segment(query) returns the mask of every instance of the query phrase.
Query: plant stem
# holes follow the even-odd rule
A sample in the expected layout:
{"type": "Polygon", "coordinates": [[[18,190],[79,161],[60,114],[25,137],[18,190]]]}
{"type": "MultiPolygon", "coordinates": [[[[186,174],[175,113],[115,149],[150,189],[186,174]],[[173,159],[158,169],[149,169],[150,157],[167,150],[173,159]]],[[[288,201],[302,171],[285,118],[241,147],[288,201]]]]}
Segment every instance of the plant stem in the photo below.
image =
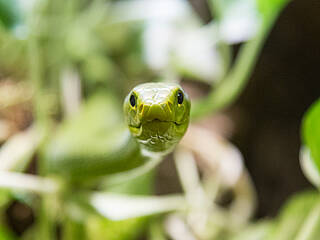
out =
{"type": "Polygon", "coordinates": [[[151,220],[149,230],[149,238],[147,239],[156,240],[167,240],[166,235],[165,237],[165,232],[163,228],[163,219],[158,217],[151,220]]]}
{"type": "Polygon", "coordinates": [[[218,84],[216,88],[212,89],[207,97],[194,103],[191,113],[191,118],[194,119],[200,118],[210,113],[215,112],[231,104],[240,94],[246,85],[252,72],[258,57],[260,51],[263,45],[271,27],[273,23],[276,18],[277,14],[275,14],[270,17],[262,22],[259,31],[255,37],[251,40],[244,44],[240,50],[239,54],[233,67],[222,81],[218,84]]]}
{"type": "Polygon", "coordinates": [[[55,229],[52,216],[50,216],[50,211],[49,211],[51,203],[49,198],[50,197],[45,195],[41,197],[41,201],[38,210],[37,228],[38,230],[38,239],[45,240],[54,240],[56,239],[55,234],[55,229]]]}
{"type": "Polygon", "coordinates": [[[320,204],[317,204],[310,213],[304,222],[303,226],[302,227],[298,233],[297,238],[296,236],[295,240],[304,240],[313,239],[312,236],[313,233],[315,229],[319,227],[320,217],[320,204]]]}
{"type": "MultiPolygon", "coordinates": [[[[38,42],[37,37],[32,35],[37,33],[30,33],[29,42],[29,55],[30,65],[29,69],[30,73],[30,78],[32,85],[34,89],[34,94],[33,101],[34,113],[33,111],[35,121],[38,122],[42,122],[45,118],[45,114],[43,101],[42,96],[43,98],[42,89],[42,67],[40,57],[40,51],[38,42]]],[[[31,29],[35,28],[34,24],[31,25],[31,29]]]]}
{"type": "Polygon", "coordinates": [[[60,187],[58,183],[51,179],[36,176],[32,175],[12,172],[7,172],[1,171],[0,174],[0,186],[1,188],[5,188],[19,190],[36,193],[41,194],[49,194],[56,193],[60,187]]]}
{"type": "MultiPolygon", "coordinates": [[[[28,17],[29,28],[30,32],[28,38],[28,45],[29,61],[30,65],[29,70],[29,77],[34,90],[33,105],[34,125],[42,129],[47,133],[50,125],[50,117],[48,109],[48,104],[49,100],[45,91],[44,86],[45,60],[44,62],[43,46],[40,45],[41,36],[39,35],[38,28],[39,23],[46,21],[45,16],[38,12],[39,10],[40,4],[36,4],[33,10],[28,17]]],[[[43,240],[55,240],[55,227],[53,218],[49,215],[52,208],[49,195],[41,194],[40,201],[36,209],[37,220],[36,225],[36,234],[35,238],[43,240]]],[[[11,175],[12,178],[20,179],[20,181],[3,181],[3,185],[9,182],[17,184],[26,183],[22,190],[28,190],[40,193],[46,193],[50,192],[52,187],[46,181],[40,177],[23,175],[11,175]]],[[[39,175],[44,175],[44,164],[41,157],[38,162],[38,171],[39,175]]],[[[14,186],[19,188],[20,186],[14,186]]]]}
{"type": "Polygon", "coordinates": [[[65,240],[84,240],[86,239],[86,235],[85,228],[84,224],[77,222],[76,222],[69,218],[67,218],[64,222],[63,229],[64,227],[63,232],[62,239],[65,240]]]}
{"type": "Polygon", "coordinates": [[[153,169],[162,161],[163,157],[161,156],[153,156],[155,157],[150,157],[150,159],[146,163],[139,167],[131,170],[119,173],[112,174],[112,175],[101,178],[100,181],[99,188],[106,188],[134,179],[139,176],[145,174],[153,169]]]}

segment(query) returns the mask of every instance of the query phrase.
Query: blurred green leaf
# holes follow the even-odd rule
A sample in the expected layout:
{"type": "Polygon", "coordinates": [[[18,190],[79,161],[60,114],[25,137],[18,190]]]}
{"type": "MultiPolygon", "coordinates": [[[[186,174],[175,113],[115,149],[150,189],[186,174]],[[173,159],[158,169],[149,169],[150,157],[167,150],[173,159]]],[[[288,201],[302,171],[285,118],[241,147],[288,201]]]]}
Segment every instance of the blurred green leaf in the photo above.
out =
{"type": "Polygon", "coordinates": [[[319,100],[311,106],[305,115],[304,118],[302,126],[302,130],[303,138],[304,142],[309,149],[310,149],[312,159],[320,172],[320,102],[319,100]]]}
{"type": "Polygon", "coordinates": [[[81,221],[81,223],[73,221],[64,221],[63,228],[63,239],[66,240],[71,240],[75,239],[80,240],[88,240],[87,238],[85,229],[82,223],[81,221]]]}
{"type": "Polygon", "coordinates": [[[106,57],[101,55],[95,54],[96,55],[91,55],[86,58],[83,67],[83,73],[86,79],[87,79],[94,83],[104,83],[105,81],[109,86],[112,82],[111,80],[115,79],[116,76],[115,71],[115,67],[111,61],[106,57]]]}
{"type": "Polygon", "coordinates": [[[229,240],[264,240],[267,235],[272,228],[273,227],[273,223],[270,221],[262,221],[251,225],[250,225],[239,233],[238,232],[229,240]]]}
{"type": "Polygon", "coordinates": [[[149,225],[149,230],[148,239],[151,240],[167,240],[165,231],[164,227],[163,220],[162,218],[154,218],[149,225]]]}
{"type": "Polygon", "coordinates": [[[318,192],[312,191],[300,193],[292,197],[285,205],[276,221],[276,224],[272,231],[267,236],[266,240],[294,240],[292,239],[301,240],[316,240],[320,239],[320,196],[318,192]]]}
{"type": "Polygon", "coordinates": [[[315,164],[315,163],[310,154],[310,150],[306,147],[302,147],[300,151],[300,164],[303,172],[310,182],[320,189],[320,174],[315,164]]]}
{"type": "Polygon", "coordinates": [[[185,199],[179,195],[153,196],[137,196],[121,194],[107,193],[93,193],[90,199],[90,202],[93,208],[99,213],[103,216],[109,219],[116,220],[121,220],[145,216],[164,213],[177,210],[183,210],[186,206],[185,199]]]}
{"type": "MultiPolygon", "coordinates": [[[[258,57],[260,51],[273,24],[281,9],[273,6],[272,10],[272,14],[262,13],[263,16],[255,34],[251,36],[251,40],[242,45],[232,67],[215,88],[212,88],[207,97],[201,99],[193,102],[193,106],[191,110],[191,120],[196,119],[225,108],[233,102],[240,94],[246,85],[252,72],[258,57]]],[[[221,0],[216,0],[216,3],[222,5],[221,9],[228,5],[221,0]]],[[[215,0],[212,0],[212,6],[214,7],[215,0]]],[[[220,16],[223,20],[223,11],[220,16]]],[[[228,3],[237,2],[232,0],[228,3]]],[[[267,3],[265,0],[265,4],[271,8],[267,3]]],[[[230,15],[232,15],[233,11],[230,11],[230,15]]],[[[284,6],[285,1],[282,5],[278,6],[284,6]]],[[[243,14],[239,14],[240,17],[243,14]]]]}
{"type": "Polygon", "coordinates": [[[277,13],[282,10],[282,8],[291,0],[256,0],[258,5],[259,10],[265,18],[271,17],[273,15],[277,13]]]}
{"type": "Polygon", "coordinates": [[[186,205],[183,197],[178,195],[164,196],[163,197],[139,196],[137,195],[147,195],[153,193],[154,175],[154,170],[150,171],[125,182],[119,183],[106,188],[107,192],[103,193],[99,192],[92,194],[89,200],[89,203],[100,215],[105,217],[108,221],[107,222],[114,220],[120,223],[125,220],[133,220],[134,218],[138,218],[150,215],[162,213],[183,208],[186,205]]]}
{"type": "Polygon", "coordinates": [[[32,127],[27,130],[19,133],[11,137],[0,149],[0,171],[21,171],[25,170],[33,155],[45,134],[35,127],[32,127]]]}
{"type": "Polygon", "coordinates": [[[68,30],[68,34],[66,38],[66,49],[69,55],[70,56],[77,60],[81,59],[79,60],[85,59],[89,56],[93,54],[92,53],[101,51],[99,43],[99,38],[95,37],[95,36],[91,30],[92,29],[85,28],[88,26],[84,26],[79,24],[78,25],[74,24],[74,25],[70,27],[70,30],[68,30]]]}
{"type": "Polygon", "coordinates": [[[12,199],[11,196],[10,192],[9,191],[4,189],[0,189],[0,208],[4,206],[12,199]]]}
{"type": "Polygon", "coordinates": [[[0,225],[0,240],[13,240],[17,239],[14,235],[8,228],[3,225],[0,225]]]}
{"type": "Polygon", "coordinates": [[[137,218],[120,221],[112,221],[99,216],[93,216],[88,219],[87,224],[87,234],[89,240],[132,240],[137,238],[141,234],[144,229],[145,224],[147,219],[145,218],[137,218]]]}
{"type": "Polygon", "coordinates": [[[20,19],[20,13],[18,9],[18,2],[15,0],[0,0],[0,22],[1,22],[8,28],[10,28],[14,26],[20,19]]]}
{"type": "Polygon", "coordinates": [[[152,170],[146,173],[134,178],[124,182],[112,185],[113,186],[108,186],[106,190],[109,192],[116,193],[124,194],[141,195],[148,195],[152,194],[154,186],[154,169],[152,169],[152,170]]]}
{"type": "Polygon", "coordinates": [[[18,39],[10,32],[5,29],[5,27],[0,24],[0,67],[2,72],[16,73],[16,75],[20,76],[24,76],[25,72],[28,67],[26,53],[26,41],[18,39]]]}
{"type": "Polygon", "coordinates": [[[98,177],[103,175],[121,172],[134,168],[143,164],[145,160],[140,154],[136,141],[130,138],[123,120],[121,111],[122,109],[115,96],[104,93],[99,93],[90,98],[81,109],[79,113],[67,119],[60,125],[52,139],[50,139],[43,149],[43,156],[45,160],[48,173],[60,174],[68,178],[85,182],[85,179],[98,177]]]}
{"type": "MultiPolygon", "coordinates": [[[[149,218],[144,217],[128,219],[120,221],[113,221],[100,216],[95,215],[90,217],[87,222],[87,226],[88,238],[94,240],[129,240],[136,239],[145,228],[149,218]]],[[[126,194],[141,195],[148,195],[153,192],[154,178],[154,169],[144,174],[125,182],[119,183],[105,189],[109,192],[126,194]]]]}

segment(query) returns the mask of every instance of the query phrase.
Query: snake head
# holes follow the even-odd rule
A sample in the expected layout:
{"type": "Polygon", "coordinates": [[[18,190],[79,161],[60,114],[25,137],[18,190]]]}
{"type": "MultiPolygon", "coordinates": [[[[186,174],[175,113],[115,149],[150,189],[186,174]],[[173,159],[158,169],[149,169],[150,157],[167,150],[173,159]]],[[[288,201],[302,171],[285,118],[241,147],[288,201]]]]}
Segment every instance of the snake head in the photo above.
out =
{"type": "Polygon", "coordinates": [[[129,93],[124,102],[124,112],[129,129],[131,133],[142,145],[145,150],[156,152],[164,152],[169,151],[176,145],[186,132],[189,123],[190,107],[190,101],[188,96],[178,84],[170,83],[146,83],[137,86],[129,93]]]}

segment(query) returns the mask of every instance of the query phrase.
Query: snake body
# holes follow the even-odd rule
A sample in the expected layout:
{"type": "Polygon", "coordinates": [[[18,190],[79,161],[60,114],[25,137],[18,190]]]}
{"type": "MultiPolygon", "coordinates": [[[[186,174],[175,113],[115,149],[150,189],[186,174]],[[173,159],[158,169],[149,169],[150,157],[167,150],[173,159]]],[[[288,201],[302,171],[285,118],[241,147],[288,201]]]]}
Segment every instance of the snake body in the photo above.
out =
{"type": "Polygon", "coordinates": [[[186,131],[189,123],[190,101],[186,93],[178,84],[170,83],[146,83],[134,87],[125,99],[123,105],[123,113],[121,113],[121,107],[115,97],[110,93],[99,93],[92,97],[83,107],[78,114],[67,120],[58,128],[54,136],[45,146],[43,152],[46,171],[50,174],[59,174],[76,180],[122,172],[141,166],[153,155],[163,155],[169,153],[180,140],[186,131]]]}

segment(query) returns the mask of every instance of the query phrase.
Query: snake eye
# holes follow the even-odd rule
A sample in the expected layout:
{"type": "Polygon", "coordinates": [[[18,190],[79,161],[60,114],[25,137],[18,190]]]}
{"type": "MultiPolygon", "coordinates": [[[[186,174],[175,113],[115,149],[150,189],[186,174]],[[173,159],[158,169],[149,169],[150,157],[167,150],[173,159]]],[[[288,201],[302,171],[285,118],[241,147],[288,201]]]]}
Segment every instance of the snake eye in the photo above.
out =
{"type": "Polygon", "coordinates": [[[130,99],[130,103],[133,108],[136,104],[136,99],[134,95],[132,94],[131,93],[130,99]]]}
{"type": "Polygon", "coordinates": [[[178,104],[182,104],[184,99],[184,95],[183,95],[182,91],[179,91],[177,95],[178,104]]]}

